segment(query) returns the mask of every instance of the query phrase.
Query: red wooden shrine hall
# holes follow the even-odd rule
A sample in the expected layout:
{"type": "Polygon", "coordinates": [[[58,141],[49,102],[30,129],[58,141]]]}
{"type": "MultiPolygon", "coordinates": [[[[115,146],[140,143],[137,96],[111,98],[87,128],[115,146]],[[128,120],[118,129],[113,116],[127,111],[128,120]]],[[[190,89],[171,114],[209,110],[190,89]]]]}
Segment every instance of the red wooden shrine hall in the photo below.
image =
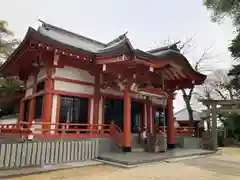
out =
{"type": "MultiPolygon", "coordinates": [[[[3,76],[17,76],[25,83],[25,95],[20,103],[20,110],[18,124],[14,125],[1,125],[1,134],[12,134],[26,138],[96,138],[103,137],[112,138],[126,151],[130,151],[132,146],[131,137],[132,133],[136,133],[136,127],[147,128],[148,132],[153,133],[162,129],[162,123],[156,119],[156,112],[164,115],[167,129],[168,147],[174,147],[176,135],[181,135],[181,129],[174,128],[173,105],[173,93],[177,90],[184,88],[189,88],[194,85],[198,85],[204,82],[206,76],[195,71],[184,56],[179,51],[176,44],[148,51],[144,51],[134,48],[125,34],[119,36],[108,43],[104,43],[76,34],[55,26],[42,22],[41,26],[36,30],[30,27],[24,39],[18,47],[1,67],[0,71],[3,76]]],[[[191,136],[193,131],[189,131],[191,136]]]]}

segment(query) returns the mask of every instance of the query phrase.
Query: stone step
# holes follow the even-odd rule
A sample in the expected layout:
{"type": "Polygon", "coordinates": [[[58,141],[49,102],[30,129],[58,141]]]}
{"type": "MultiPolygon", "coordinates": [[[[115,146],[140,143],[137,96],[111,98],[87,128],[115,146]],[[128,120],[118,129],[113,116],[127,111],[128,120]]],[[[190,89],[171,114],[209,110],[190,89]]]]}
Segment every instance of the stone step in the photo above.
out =
{"type": "Polygon", "coordinates": [[[132,148],[132,152],[144,152],[144,148],[132,148]]]}

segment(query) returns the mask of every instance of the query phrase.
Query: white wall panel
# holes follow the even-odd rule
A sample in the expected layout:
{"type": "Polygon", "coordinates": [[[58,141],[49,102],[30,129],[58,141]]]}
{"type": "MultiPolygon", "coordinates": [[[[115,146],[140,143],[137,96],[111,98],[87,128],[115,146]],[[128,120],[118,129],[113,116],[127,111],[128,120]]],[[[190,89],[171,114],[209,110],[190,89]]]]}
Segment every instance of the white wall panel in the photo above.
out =
{"type": "Polygon", "coordinates": [[[90,124],[94,123],[93,122],[93,118],[94,108],[94,99],[92,98],[91,97],[89,103],[91,103],[90,106],[90,124]]]}
{"type": "Polygon", "coordinates": [[[54,75],[56,77],[68,78],[69,79],[82,81],[87,82],[94,83],[95,79],[94,76],[91,75],[88,71],[84,70],[71,67],[66,66],[63,68],[56,68],[56,71],[54,75]]]}
{"type": "MultiPolygon", "coordinates": [[[[102,114],[103,116],[102,112],[103,108],[103,103],[102,105],[103,101],[103,99],[102,96],[99,102],[99,110],[98,123],[101,124],[103,123],[102,114]]],[[[101,127],[98,128],[101,129],[101,127]]]]}
{"type": "Polygon", "coordinates": [[[94,87],[92,86],[84,85],[80,84],[76,84],[68,82],[66,82],[55,80],[54,83],[54,89],[57,90],[68,92],[77,93],[81,93],[86,94],[93,95],[94,91],[94,87]]]}
{"type": "MultiPolygon", "coordinates": [[[[52,108],[51,123],[53,124],[55,124],[57,119],[56,120],[57,114],[57,108],[58,96],[57,95],[53,95],[52,108]]],[[[56,128],[55,125],[53,125],[52,124],[51,129],[55,129],[56,128]]],[[[51,133],[55,133],[53,132],[55,131],[51,132],[51,133]]]]}

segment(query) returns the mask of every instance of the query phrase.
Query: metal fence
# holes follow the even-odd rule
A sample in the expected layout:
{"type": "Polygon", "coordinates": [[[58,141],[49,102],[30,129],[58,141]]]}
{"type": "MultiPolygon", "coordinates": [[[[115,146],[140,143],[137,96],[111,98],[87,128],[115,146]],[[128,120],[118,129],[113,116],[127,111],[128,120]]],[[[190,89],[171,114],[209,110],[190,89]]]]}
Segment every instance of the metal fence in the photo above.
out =
{"type": "Polygon", "coordinates": [[[97,157],[99,152],[99,139],[92,139],[90,140],[55,140],[49,141],[51,140],[41,141],[30,141],[22,143],[4,143],[0,144],[0,169],[18,168],[27,167],[41,166],[49,164],[55,164],[79,161],[93,159],[97,157]]]}

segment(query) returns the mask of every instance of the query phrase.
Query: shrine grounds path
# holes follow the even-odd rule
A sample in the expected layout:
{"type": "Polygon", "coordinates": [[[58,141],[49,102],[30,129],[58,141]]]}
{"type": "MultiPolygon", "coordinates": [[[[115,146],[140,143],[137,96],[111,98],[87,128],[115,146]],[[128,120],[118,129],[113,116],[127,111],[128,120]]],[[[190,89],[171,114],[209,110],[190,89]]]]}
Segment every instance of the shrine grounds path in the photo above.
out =
{"type": "Polygon", "coordinates": [[[108,179],[117,180],[144,180],[149,179],[153,180],[157,179],[166,180],[224,180],[240,180],[240,148],[223,148],[221,154],[210,155],[203,157],[188,159],[183,159],[178,161],[172,162],[162,162],[145,165],[136,168],[126,169],[118,168],[105,165],[99,165],[87,167],[71,169],[55,171],[36,175],[32,175],[23,177],[19,177],[11,178],[13,180],[80,180],[91,180],[95,179],[100,180],[110,180],[108,179]]]}

